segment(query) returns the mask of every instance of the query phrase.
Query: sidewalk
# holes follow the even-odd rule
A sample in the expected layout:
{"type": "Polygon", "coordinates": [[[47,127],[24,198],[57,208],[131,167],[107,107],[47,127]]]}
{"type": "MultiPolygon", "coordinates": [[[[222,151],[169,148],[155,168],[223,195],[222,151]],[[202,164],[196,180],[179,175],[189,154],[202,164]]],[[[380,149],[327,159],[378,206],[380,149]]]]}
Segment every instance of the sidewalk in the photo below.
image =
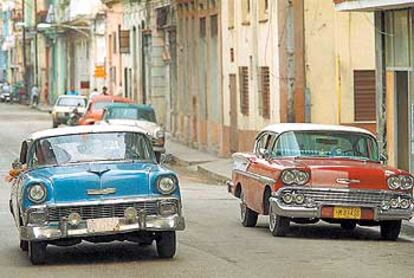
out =
{"type": "Polygon", "coordinates": [[[190,167],[202,175],[206,176],[211,179],[218,183],[225,183],[226,181],[231,179],[232,166],[232,162],[233,162],[231,158],[226,159],[217,157],[213,155],[188,147],[182,144],[176,142],[172,139],[168,138],[166,142],[166,147],[167,153],[172,155],[174,162],[178,165],[186,167],[190,167]]]}

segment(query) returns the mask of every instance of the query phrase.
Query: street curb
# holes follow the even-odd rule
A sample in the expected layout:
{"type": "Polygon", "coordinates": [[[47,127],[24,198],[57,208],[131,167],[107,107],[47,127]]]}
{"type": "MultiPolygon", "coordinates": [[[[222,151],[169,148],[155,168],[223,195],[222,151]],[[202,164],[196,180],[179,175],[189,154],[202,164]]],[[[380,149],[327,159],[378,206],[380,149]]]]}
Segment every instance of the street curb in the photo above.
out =
{"type": "Polygon", "coordinates": [[[202,167],[202,165],[198,165],[197,168],[197,172],[206,177],[213,180],[218,183],[224,185],[230,178],[226,176],[210,171],[202,167]]]}
{"type": "Polygon", "coordinates": [[[179,165],[177,166],[188,167],[193,166],[205,163],[212,162],[212,160],[200,161],[189,161],[182,159],[177,156],[173,154],[171,154],[174,164],[179,165]]]}

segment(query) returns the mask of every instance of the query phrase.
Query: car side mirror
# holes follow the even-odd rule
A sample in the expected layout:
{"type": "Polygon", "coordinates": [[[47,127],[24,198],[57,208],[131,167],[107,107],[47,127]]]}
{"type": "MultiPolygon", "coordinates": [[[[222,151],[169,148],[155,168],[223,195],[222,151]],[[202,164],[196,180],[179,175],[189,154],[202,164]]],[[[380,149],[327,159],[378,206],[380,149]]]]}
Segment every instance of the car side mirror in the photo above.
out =
{"type": "Polygon", "coordinates": [[[259,148],[258,151],[259,155],[264,159],[266,160],[270,159],[271,156],[271,152],[267,149],[263,148],[259,148]]]}
{"type": "Polygon", "coordinates": [[[167,164],[173,162],[174,160],[173,156],[170,154],[163,154],[161,155],[160,164],[167,164]]]}
{"type": "Polygon", "coordinates": [[[381,154],[380,157],[380,161],[383,163],[381,164],[386,164],[388,160],[388,156],[385,154],[381,154]]]}
{"type": "Polygon", "coordinates": [[[22,167],[22,163],[17,159],[15,159],[12,163],[12,169],[20,169],[21,171],[22,167]]]}

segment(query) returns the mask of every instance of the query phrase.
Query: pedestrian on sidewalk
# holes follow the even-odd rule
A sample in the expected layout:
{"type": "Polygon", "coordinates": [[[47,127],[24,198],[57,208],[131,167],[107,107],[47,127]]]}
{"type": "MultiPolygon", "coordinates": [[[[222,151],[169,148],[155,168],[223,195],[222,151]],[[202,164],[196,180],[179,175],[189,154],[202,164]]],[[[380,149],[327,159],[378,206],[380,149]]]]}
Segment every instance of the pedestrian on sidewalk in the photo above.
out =
{"type": "Polygon", "coordinates": [[[107,93],[108,90],[106,86],[103,86],[102,90],[102,94],[106,96],[107,94],[108,96],[108,91],[107,93]]]}
{"type": "Polygon", "coordinates": [[[45,82],[44,89],[43,91],[45,104],[47,107],[49,104],[49,93],[48,82],[45,82]]]}
{"type": "Polygon", "coordinates": [[[37,107],[39,102],[39,90],[36,84],[32,87],[31,94],[31,101],[32,107],[37,107]]]}
{"type": "Polygon", "coordinates": [[[97,88],[93,88],[95,89],[91,92],[89,96],[89,100],[91,100],[95,97],[101,95],[98,91],[98,90],[97,88]]]}

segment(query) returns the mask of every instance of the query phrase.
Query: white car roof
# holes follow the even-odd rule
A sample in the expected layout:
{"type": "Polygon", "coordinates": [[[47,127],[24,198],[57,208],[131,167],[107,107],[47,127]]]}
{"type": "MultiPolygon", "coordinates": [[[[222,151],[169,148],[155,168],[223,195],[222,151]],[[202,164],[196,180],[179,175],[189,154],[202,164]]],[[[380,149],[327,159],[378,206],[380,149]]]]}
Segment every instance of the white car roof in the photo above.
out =
{"type": "Polygon", "coordinates": [[[284,132],[291,131],[336,131],[351,132],[367,134],[375,137],[375,135],[366,129],[349,126],[339,125],[328,125],[320,124],[298,123],[282,123],[270,125],[261,130],[261,132],[266,131],[274,132],[279,134],[284,132]]]}
{"type": "Polygon", "coordinates": [[[65,127],[45,130],[36,132],[30,135],[27,139],[30,140],[37,140],[43,138],[59,136],[70,135],[82,134],[95,133],[118,132],[131,132],[145,134],[146,136],[147,132],[140,128],[134,126],[118,125],[85,125],[83,126],[65,127]]]}
{"type": "Polygon", "coordinates": [[[79,98],[86,99],[86,98],[85,96],[75,95],[61,95],[57,98],[79,98]]]}

